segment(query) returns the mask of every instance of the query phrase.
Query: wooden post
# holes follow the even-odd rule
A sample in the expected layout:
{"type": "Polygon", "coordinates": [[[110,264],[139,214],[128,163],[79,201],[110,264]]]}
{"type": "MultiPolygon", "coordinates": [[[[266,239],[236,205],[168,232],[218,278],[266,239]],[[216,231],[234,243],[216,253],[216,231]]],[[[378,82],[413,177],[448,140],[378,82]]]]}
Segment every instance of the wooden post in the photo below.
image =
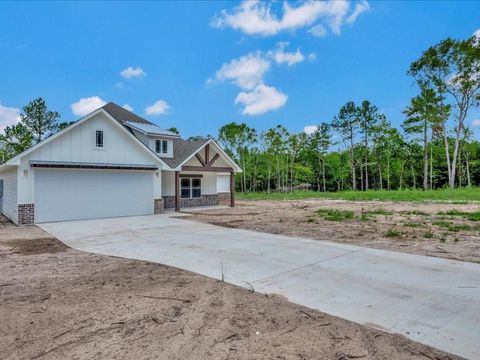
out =
{"type": "Polygon", "coordinates": [[[180,179],[179,175],[180,173],[179,171],[175,171],[175,211],[178,212],[180,211],[180,189],[179,191],[180,183],[180,179]]]}
{"type": "Polygon", "coordinates": [[[235,176],[234,172],[231,172],[230,175],[230,194],[231,198],[230,201],[230,205],[231,207],[235,207],[235,180],[234,176],[235,176]]]}

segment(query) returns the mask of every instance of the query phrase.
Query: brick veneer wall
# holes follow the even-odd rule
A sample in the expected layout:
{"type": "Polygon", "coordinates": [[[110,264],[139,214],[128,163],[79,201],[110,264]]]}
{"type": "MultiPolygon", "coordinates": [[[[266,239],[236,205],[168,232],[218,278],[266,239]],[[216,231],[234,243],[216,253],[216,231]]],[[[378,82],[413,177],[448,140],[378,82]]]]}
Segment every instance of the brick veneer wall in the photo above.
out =
{"type": "Polygon", "coordinates": [[[156,199],[154,199],[154,214],[163,214],[164,212],[164,199],[160,198],[156,199]]]}
{"type": "MultiPolygon", "coordinates": [[[[219,194],[209,194],[207,195],[203,195],[199,198],[186,198],[180,199],[180,207],[183,208],[187,207],[208,206],[219,205],[219,194]]],[[[165,209],[170,209],[175,208],[175,196],[163,196],[165,209]]]]}
{"type": "Polygon", "coordinates": [[[218,193],[219,200],[219,204],[222,205],[230,206],[231,197],[230,196],[230,192],[224,192],[222,193],[218,193]]]}
{"type": "Polygon", "coordinates": [[[34,204],[32,203],[29,203],[25,204],[19,204],[18,207],[18,221],[19,225],[24,225],[33,224],[34,222],[34,204]]]}

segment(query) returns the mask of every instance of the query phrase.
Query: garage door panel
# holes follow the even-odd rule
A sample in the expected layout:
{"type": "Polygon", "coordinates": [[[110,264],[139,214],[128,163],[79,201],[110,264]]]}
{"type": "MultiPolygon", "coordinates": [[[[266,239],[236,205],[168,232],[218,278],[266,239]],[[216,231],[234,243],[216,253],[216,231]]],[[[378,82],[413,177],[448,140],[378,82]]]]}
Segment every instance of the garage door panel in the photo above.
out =
{"type": "Polygon", "coordinates": [[[123,216],[153,214],[153,173],[146,171],[60,170],[41,169],[35,171],[35,222],[42,222],[123,216]]]}

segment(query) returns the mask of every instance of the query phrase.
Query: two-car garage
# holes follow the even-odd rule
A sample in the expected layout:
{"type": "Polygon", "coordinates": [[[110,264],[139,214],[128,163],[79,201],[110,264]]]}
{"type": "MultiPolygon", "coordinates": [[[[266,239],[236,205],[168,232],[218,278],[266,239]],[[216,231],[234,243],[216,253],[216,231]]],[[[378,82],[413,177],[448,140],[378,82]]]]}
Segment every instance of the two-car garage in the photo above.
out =
{"type": "Polygon", "coordinates": [[[150,170],[111,170],[89,169],[66,169],[36,168],[34,175],[35,222],[42,222],[126,216],[153,214],[154,208],[154,180],[155,172],[150,170]]]}

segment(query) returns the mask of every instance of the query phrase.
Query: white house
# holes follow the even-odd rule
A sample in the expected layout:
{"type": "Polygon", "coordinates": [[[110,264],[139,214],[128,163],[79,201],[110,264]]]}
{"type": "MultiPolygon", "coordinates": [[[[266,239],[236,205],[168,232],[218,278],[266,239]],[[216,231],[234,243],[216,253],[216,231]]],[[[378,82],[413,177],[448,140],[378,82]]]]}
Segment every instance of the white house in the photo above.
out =
{"type": "Polygon", "coordinates": [[[181,207],[227,204],[234,207],[234,173],[242,171],[214,140],[188,141],[181,139],[178,135],[163,129],[113,103],[109,103],[66,128],[0,165],[0,208],[2,213],[17,224],[26,224],[56,221],[153,214],[163,213],[165,207],[179,211],[181,207]]]}

